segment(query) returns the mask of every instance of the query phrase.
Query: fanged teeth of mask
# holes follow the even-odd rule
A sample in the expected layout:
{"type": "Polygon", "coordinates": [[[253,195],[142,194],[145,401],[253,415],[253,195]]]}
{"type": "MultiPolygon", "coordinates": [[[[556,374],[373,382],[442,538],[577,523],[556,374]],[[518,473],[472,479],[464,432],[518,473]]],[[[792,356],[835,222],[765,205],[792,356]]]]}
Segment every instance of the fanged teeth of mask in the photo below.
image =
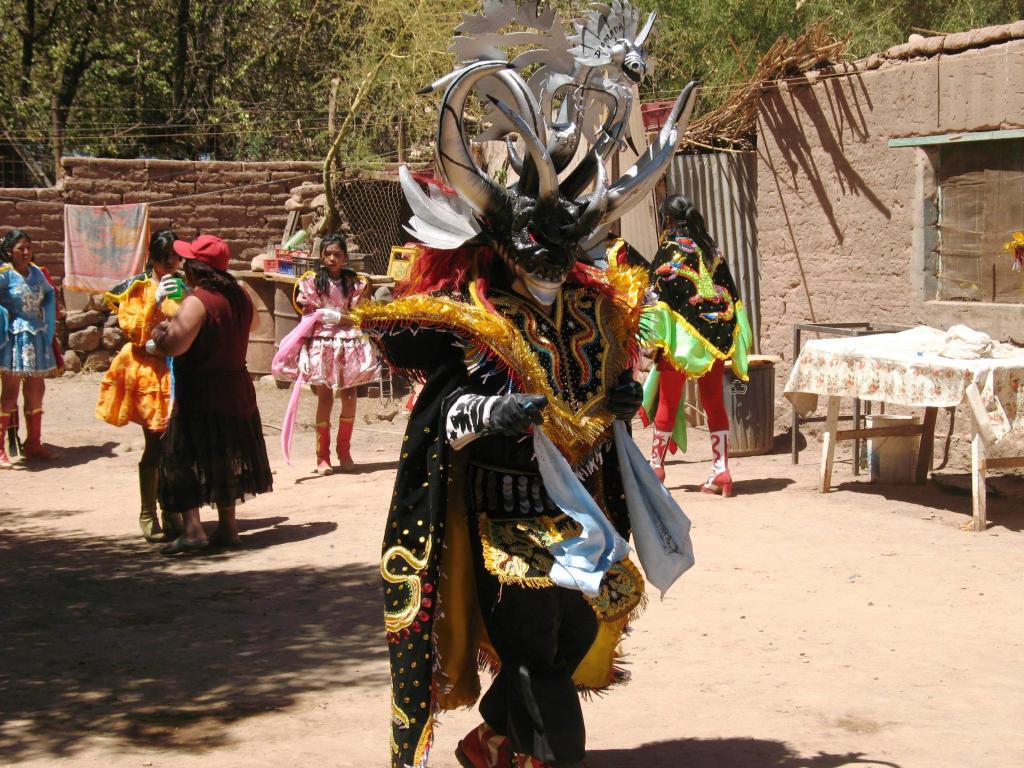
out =
{"type": "Polygon", "coordinates": [[[566,277],[554,280],[547,280],[542,278],[536,273],[528,273],[523,275],[523,282],[530,293],[537,302],[544,306],[549,306],[554,303],[566,277]]]}

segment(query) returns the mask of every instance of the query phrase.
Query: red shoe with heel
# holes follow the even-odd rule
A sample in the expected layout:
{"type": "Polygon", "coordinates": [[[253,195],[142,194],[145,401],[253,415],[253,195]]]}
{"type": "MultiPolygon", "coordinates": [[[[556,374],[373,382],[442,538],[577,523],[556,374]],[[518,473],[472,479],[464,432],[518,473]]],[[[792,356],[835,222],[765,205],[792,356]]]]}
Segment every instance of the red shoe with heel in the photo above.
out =
{"type": "Polygon", "coordinates": [[[456,749],[455,756],[462,768],[513,768],[512,758],[507,737],[501,735],[496,732],[485,723],[481,723],[478,727],[465,736],[459,743],[456,749]]]}
{"type": "Polygon", "coordinates": [[[729,497],[733,496],[733,482],[728,465],[728,430],[711,432],[711,445],[713,456],[713,461],[711,473],[707,481],[701,486],[701,492],[729,497]]]}

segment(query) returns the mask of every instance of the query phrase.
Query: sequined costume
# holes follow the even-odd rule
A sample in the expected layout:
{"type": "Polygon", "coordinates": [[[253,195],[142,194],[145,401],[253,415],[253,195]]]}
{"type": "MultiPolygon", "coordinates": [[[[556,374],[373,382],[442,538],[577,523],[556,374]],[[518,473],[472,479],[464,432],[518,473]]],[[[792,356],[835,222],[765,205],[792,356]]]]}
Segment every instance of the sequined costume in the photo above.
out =
{"type": "Polygon", "coordinates": [[[664,592],[693,562],[688,522],[629,437],[628,426],[642,395],[632,373],[646,272],[617,266],[606,273],[585,265],[591,245],[605,240],[609,226],[646,197],[670,166],[696,102],[699,83],[691,82],[681,91],[662,129],[634,165],[610,180],[606,160],[625,139],[636,84],[646,73],[645,43],[655,14],[641,28],[639,12],[628,2],[598,5],[575,22],[571,43],[554,11],[539,13],[537,3],[494,0],[479,14],[466,14],[453,43],[459,67],[419,92],[444,92],[437,111],[436,182],[419,181],[403,166],[398,176],[412,215],[405,229],[423,246],[392,305],[366,304],[353,312],[391,365],[425,379],[406,430],[384,541],[381,567],[392,674],[392,768],[425,767],[436,713],[475,702],[479,694],[478,658],[497,674],[479,703],[484,722],[460,741],[455,755],[462,767],[579,768],[585,758],[585,733],[577,688],[602,689],[622,678],[615,665],[618,641],[631,614],[642,604],[644,581],[628,556],[631,531],[648,582],[664,592]],[[507,186],[481,167],[470,142],[505,138],[517,179],[507,186]],[[466,107],[474,92],[489,111],[485,131],[468,136],[466,107]],[[524,37],[538,47],[523,51],[524,37]]]}
{"type": "MultiPolygon", "coordinates": [[[[658,301],[645,308],[641,322],[643,344],[660,351],[659,364],[645,382],[644,411],[648,420],[654,421],[659,385],[663,373],[675,371],[697,379],[711,373],[720,383],[723,361],[731,359],[734,375],[747,380],[747,362],[752,336],[745,309],[723,255],[717,251],[711,259],[706,259],[693,239],[666,234],[651,266],[652,290],[658,301]]],[[[677,410],[670,418],[673,444],[686,449],[684,405],[681,398],[674,398],[677,410]]]]}
{"type": "MultiPolygon", "coordinates": [[[[361,325],[393,366],[422,375],[426,383],[414,407],[404,441],[383,549],[386,630],[391,650],[394,733],[392,750],[393,766],[423,765],[431,737],[431,719],[438,711],[473,704],[479,693],[478,658],[493,670],[505,669],[480,704],[486,720],[502,732],[506,701],[501,691],[521,654],[509,622],[518,621],[519,631],[557,608],[565,619],[557,645],[565,654],[550,662],[569,667],[574,685],[595,691],[624,679],[616,663],[618,642],[629,618],[643,602],[643,577],[627,557],[610,569],[595,597],[553,585],[551,545],[580,534],[579,525],[551,503],[529,438],[481,437],[465,450],[453,450],[445,438],[445,417],[453,401],[467,393],[494,396],[511,390],[549,396],[543,428],[620,534],[628,540],[630,524],[611,435],[612,416],[605,404],[606,390],[630,375],[634,341],[646,279],[641,269],[612,270],[608,275],[578,266],[583,282],[569,280],[548,316],[535,303],[502,287],[488,292],[489,307],[472,284],[455,293],[407,296],[389,304],[367,304],[355,310],[361,325]]],[[[563,713],[548,722],[550,740],[583,739],[574,690],[554,685],[539,705],[563,713]]]]}
{"type": "Polygon", "coordinates": [[[127,279],[105,295],[109,307],[117,313],[118,323],[127,340],[112,361],[102,380],[95,413],[97,417],[115,426],[136,423],[153,432],[161,432],[165,430],[170,406],[170,375],[166,356],[149,354],[144,347],[154,328],[167,318],[166,312],[173,313],[178,303],[167,299],[158,306],[156,298],[157,285],[147,272],[127,279]]]}
{"type": "MultiPolygon", "coordinates": [[[[307,345],[311,371],[305,382],[314,385],[325,385],[335,390],[345,389],[374,381],[379,375],[379,363],[374,348],[357,328],[347,323],[329,325],[319,320],[308,330],[307,345]]],[[[315,272],[307,272],[296,285],[296,303],[305,316],[319,309],[334,309],[347,318],[353,307],[365,300],[369,284],[363,276],[356,279],[351,296],[345,296],[339,281],[329,281],[328,293],[322,296],[315,287],[315,272]]],[[[298,361],[298,348],[293,353],[279,362],[280,372],[285,378],[294,379],[298,361]]]]}
{"type": "Polygon", "coordinates": [[[10,265],[0,265],[0,370],[23,376],[45,376],[56,368],[53,342],[56,318],[56,297],[54,289],[40,268],[33,264],[28,267],[28,275],[24,276],[10,265]]]}

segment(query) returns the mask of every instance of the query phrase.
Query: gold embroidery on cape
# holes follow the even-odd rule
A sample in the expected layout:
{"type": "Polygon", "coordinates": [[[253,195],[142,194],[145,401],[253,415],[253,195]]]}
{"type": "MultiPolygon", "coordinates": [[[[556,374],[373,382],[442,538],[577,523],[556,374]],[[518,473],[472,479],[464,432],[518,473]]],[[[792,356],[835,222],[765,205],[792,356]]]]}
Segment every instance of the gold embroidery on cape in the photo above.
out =
{"type": "Polygon", "coordinates": [[[553,583],[548,575],[555,560],[549,550],[550,546],[580,535],[583,527],[566,515],[542,516],[518,518],[491,518],[481,512],[478,516],[478,525],[483,551],[485,568],[501,582],[533,588],[551,587],[553,583]]]}
{"type": "Polygon", "coordinates": [[[385,627],[387,632],[398,632],[412,624],[420,609],[422,599],[419,572],[426,568],[431,550],[431,540],[428,536],[422,558],[418,558],[407,548],[400,546],[394,546],[385,551],[382,556],[380,568],[382,577],[386,582],[405,587],[409,593],[406,603],[399,611],[385,611],[385,627]],[[402,573],[391,571],[391,562],[394,558],[405,563],[409,571],[402,573]]]}
{"type": "Polygon", "coordinates": [[[584,596],[600,620],[605,622],[614,621],[631,614],[644,599],[644,580],[636,566],[627,558],[612,565],[602,579],[598,596],[584,596]]]}
{"type": "MultiPolygon", "coordinates": [[[[607,409],[602,395],[589,411],[575,412],[557,398],[549,385],[546,373],[520,332],[509,320],[484,308],[476,293],[474,281],[469,283],[471,303],[458,299],[424,294],[411,295],[387,304],[368,302],[354,308],[352,315],[369,335],[382,335],[395,326],[415,331],[416,327],[453,329],[467,341],[466,357],[469,361],[480,356],[497,361],[515,380],[524,394],[545,394],[549,400],[542,429],[573,467],[589,455],[593,446],[610,427],[614,417],[607,409]]],[[[614,288],[618,296],[612,303],[618,311],[606,311],[607,328],[603,331],[607,345],[604,360],[606,381],[611,381],[629,366],[643,299],[648,284],[646,272],[642,268],[613,266],[601,274],[614,288]]],[[[600,301],[611,301],[603,295],[600,301]]]]}

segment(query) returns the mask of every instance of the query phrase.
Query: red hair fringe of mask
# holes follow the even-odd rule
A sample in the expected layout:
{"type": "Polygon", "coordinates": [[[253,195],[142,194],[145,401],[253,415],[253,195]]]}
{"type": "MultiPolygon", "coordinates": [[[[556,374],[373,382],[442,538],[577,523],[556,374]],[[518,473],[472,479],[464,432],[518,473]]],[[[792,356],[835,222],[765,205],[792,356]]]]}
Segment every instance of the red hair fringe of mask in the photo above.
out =
{"type": "MultiPolygon", "coordinates": [[[[497,255],[489,248],[484,246],[465,246],[452,250],[441,250],[420,245],[408,276],[396,286],[396,298],[416,294],[461,290],[468,282],[475,268],[477,275],[475,279],[478,297],[489,311],[496,311],[488,298],[491,268],[497,255]]],[[[579,285],[599,292],[614,300],[619,296],[606,279],[602,270],[577,262],[568,274],[567,283],[579,285]]]]}

